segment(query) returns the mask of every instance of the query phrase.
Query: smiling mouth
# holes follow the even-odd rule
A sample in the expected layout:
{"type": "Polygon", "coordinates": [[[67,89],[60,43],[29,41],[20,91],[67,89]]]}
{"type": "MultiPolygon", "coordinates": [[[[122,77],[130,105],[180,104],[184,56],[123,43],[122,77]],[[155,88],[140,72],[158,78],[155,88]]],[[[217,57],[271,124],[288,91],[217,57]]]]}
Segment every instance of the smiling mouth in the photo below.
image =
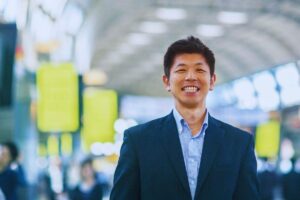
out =
{"type": "Polygon", "coordinates": [[[196,92],[200,90],[201,89],[195,86],[185,86],[187,87],[183,87],[182,90],[182,91],[190,93],[196,92]]]}

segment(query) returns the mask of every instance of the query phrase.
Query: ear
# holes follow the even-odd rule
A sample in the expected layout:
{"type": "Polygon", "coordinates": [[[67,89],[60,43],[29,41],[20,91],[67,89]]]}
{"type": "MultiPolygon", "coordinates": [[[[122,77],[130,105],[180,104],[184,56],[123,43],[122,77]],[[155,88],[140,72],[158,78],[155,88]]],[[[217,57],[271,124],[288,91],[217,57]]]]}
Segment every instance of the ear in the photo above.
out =
{"type": "Polygon", "coordinates": [[[216,80],[216,74],[213,74],[210,80],[210,85],[209,89],[211,92],[214,88],[216,80]]]}
{"type": "Polygon", "coordinates": [[[162,78],[165,88],[167,91],[170,91],[170,86],[168,77],[165,75],[163,75],[162,78]]]}

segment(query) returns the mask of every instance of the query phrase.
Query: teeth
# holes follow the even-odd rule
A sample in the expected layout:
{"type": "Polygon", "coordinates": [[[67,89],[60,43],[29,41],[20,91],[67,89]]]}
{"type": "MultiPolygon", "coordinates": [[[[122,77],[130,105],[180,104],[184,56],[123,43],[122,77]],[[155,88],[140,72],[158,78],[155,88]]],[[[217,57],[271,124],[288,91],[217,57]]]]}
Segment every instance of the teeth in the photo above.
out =
{"type": "Polygon", "coordinates": [[[196,92],[198,90],[197,87],[191,86],[187,86],[189,87],[184,87],[184,91],[187,92],[196,92]]]}

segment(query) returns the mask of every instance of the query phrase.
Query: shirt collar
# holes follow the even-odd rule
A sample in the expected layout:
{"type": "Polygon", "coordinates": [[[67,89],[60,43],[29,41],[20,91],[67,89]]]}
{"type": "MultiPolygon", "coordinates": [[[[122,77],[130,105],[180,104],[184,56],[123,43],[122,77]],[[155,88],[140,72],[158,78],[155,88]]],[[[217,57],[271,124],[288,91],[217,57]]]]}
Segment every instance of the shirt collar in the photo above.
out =
{"type": "MultiPolygon", "coordinates": [[[[184,123],[185,123],[184,119],[181,115],[174,106],[173,112],[173,116],[174,116],[177,128],[179,134],[182,133],[184,123]]],[[[208,112],[206,108],[206,110],[205,117],[203,122],[202,127],[200,131],[203,132],[204,135],[203,136],[205,135],[205,131],[208,126],[208,112]],[[205,130],[202,130],[203,129],[205,130]]]]}

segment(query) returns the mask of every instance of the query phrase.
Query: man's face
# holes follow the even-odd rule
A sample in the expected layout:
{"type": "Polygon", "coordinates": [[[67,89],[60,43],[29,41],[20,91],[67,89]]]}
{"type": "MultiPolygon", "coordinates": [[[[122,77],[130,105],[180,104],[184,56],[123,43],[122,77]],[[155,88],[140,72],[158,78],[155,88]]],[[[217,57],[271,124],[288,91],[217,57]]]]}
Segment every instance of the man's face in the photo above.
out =
{"type": "Polygon", "coordinates": [[[10,163],[11,159],[10,153],[7,147],[3,146],[1,147],[0,148],[0,165],[2,166],[6,166],[10,163]]]}
{"type": "Polygon", "coordinates": [[[215,74],[212,76],[210,76],[210,69],[205,59],[201,54],[195,53],[187,53],[185,54],[180,54],[176,56],[170,70],[170,77],[163,75],[163,81],[166,89],[170,91],[174,97],[177,106],[188,108],[193,108],[201,106],[205,106],[205,100],[209,90],[213,90],[214,85],[216,78],[215,74]]]}

